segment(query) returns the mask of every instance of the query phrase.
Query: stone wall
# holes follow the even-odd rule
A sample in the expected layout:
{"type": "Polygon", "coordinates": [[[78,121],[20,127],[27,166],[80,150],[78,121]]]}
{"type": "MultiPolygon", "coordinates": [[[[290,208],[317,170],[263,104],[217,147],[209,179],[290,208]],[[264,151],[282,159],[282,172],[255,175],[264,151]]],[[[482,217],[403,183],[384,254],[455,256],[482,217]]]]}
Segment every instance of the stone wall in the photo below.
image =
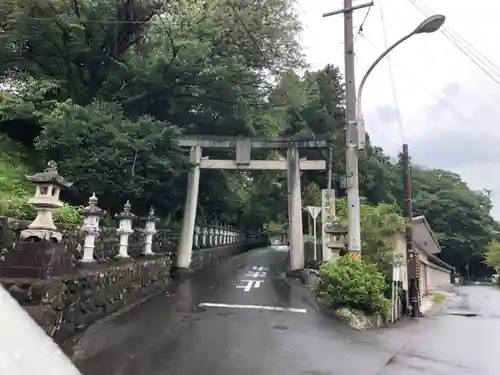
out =
{"type": "MultiPolygon", "coordinates": [[[[144,255],[145,236],[143,229],[136,228],[129,239],[128,253],[130,257],[117,260],[119,241],[116,228],[102,228],[95,244],[93,262],[80,262],[85,235],[81,228],[58,226],[63,235],[61,243],[53,243],[49,241],[27,242],[19,239],[21,230],[26,228],[29,223],[0,217],[0,282],[46,332],[59,344],[85,329],[94,322],[142,300],[167,286],[171,279],[172,262],[177,254],[179,232],[173,228],[159,228],[152,240],[152,254],[144,255]]],[[[225,227],[211,227],[206,230],[198,230],[192,257],[191,269],[197,271],[214,266],[233,256],[268,244],[263,236],[248,235],[225,227]]]]}
{"type": "Polygon", "coordinates": [[[89,270],[80,270],[72,274],[45,280],[29,279],[0,279],[0,281],[10,293],[27,311],[32,317],[57,343],[61,343],[67,339],[84,330],[93,323],[123,308],[131,305],[163,289],[170,283],[171,259],[165,256],[157,256],[150,259],[111,263],[89,270]]]}
{"type": "Polygon", "coordinates": [[[209,249],[199,249],[193,250],[191,269],[198,271],[216,265],[232,257],[243,253],[249,250],[269,245],[266,241],[242,244],[234,244],[221,246],[209,249]]]}

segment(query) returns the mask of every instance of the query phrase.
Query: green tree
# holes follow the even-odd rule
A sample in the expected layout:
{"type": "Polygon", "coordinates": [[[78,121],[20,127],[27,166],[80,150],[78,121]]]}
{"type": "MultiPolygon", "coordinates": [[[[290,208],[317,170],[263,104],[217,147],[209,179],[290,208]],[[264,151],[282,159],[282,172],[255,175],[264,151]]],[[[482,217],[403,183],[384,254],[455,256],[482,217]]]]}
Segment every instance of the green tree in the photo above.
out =
{"type": "Polygon", "coordinates": [[[440,170],[428,170],[417,167],[412,169],[414,208],[414,213],[418,215],[425,215],[431,226],[436,233],[442,249],[441,258],[457,268],[464,275],[467,263],[473,273],[480,274],[484,272],[483,255],[486,247],[493,237],[496,224],[490,215],[492,205],[491,201],[487,195],[470,189],[456,173],[440,170]]]}
{"type": "MultiPolygon", "coordinates": [[[[302,57],[296,36],[300,28],[291,0],[268,0],[250,3],[241,1],[217,0],[208,2],[186,1],[138,1],[112,0],[84,2],[80,0],[18,1],[7,0],[1,3],[0,70],[11,92],[0,100],[0,131],[9,131],[16,123],[30,129],[31,143],[41,134],[36,144],[42,155],[39,159],[65,155],[66,161],[58,160],[71,176],[78,176],[76,186],[82,194],[92,187],[106,195],[104,205],[115,208],[125,195],[134,199],[147,191],[145,199],[169,210],[176,210],[184,203],[180,197],[185,184],[185,170],[178,168],[180,155],[172,143],[172,137],[182,133],[193,134],[228,135],[278,134],[279,125],[268,109],[265,99],[269,89],[269,78],[302,65],[302,57]],[[89,121],[96,134],[74,140],[66,132],[79,130],[68,122],[77,116],[76,123],[89,121]],[[80,146],[102,153],[87,163],[81,160],[90,154],[73,149],[80,146]],[[167,150],[163,155],[139,156],[152,143],[156,150],[167,150]],[[127,184],[121,193],[113,195],[103,184],[127,184]],[[98,118],[107,118],[110,107],[116,114],[109,125],[98,118]],[[111,150],[110,134],[114,134],[119,147],[111,150]],[[130,171],[135,159],[134,180],[130,171]],[[105,128],[97,132],[97,124],[105,128]]],[[[257,192],[252,175],[237,177],[231,173],[211,171],[204,174],[200,191],[201,215],[205,217],[223,216],[227,220],[249,220],[249,214],[241,215],[257,192]],[[234,185],[245,185],[240,189],[234,189],[234,185]]],[[[228,157],[227,152],[206,153],[210,156],[228,157]]],[[[30,143],[25,131],[23,142],[30,143]]]]}
{"type": "Polygon", "coordinates": [[[186,162],[172,138],[179,134],[175,127],[167,123],[156,121],[146,116],[131,121],[124,117],[120,107],[115,104],[95,102],[87,106],[78,106],[69,101],[56,106],[50,116],[43,120],[43,130],[36,144],[37,148],[50,158],[59,161],[61,172],[69,179],[76,182],[82,197],[86,200],[93,191],[101,197],[102,206],[112,212],[120,210],[126,200],[130,201],[139,212],[146,213],[149,205],[153,205],[164,213],[179,210],[182,195],[175,183],[187,168],[186,162]]]}
{"type": "MultiPolygon", "coordinates": [[[[406,221],[399,213],[399,207],[393,205],[381,203],[375,206],[367,204],[366,201],[361,203],[360,209],[361,227],[362,251],[363,259],[368,262],[376,265],[384,274],[388,279],[392,274],[392,267],[394,263],[399,260],[394,252],[394,235],[399,231],[404,231],[406,227],[406,221]]],[[[339,199],[336,203],[337,214],[345,225],[347,224],[347,203],[345,199],[339,199]]]]}
{"type": "Polygon", "coordinates": [[[489,266],[493,268],[498,272],[499,272],[500,268],[500,242],[493,240],[487,245],[486,250],[484,254],[484,262],[489,266]]]}

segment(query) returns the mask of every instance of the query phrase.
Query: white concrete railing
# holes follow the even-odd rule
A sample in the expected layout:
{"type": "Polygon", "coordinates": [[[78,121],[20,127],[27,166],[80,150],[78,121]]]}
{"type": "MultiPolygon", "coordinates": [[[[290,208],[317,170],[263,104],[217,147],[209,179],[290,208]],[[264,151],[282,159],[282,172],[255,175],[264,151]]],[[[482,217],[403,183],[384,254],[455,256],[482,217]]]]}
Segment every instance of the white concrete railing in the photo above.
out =
{"type": "Polygon", "coordinates": [[[0,284],[0,374],[17,375],[47,374],[54,375],[82,375],[57,345],[38,325],[7,291],[0,284]]]}

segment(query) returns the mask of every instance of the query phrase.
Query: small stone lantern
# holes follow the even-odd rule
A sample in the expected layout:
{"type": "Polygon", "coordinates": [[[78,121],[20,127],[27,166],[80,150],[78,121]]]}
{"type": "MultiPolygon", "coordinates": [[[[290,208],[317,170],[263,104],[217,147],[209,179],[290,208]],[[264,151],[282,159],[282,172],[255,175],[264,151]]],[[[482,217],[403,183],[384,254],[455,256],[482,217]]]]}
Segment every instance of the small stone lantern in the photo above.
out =
{"type": "Polygon", "coordinates": [[[27,229],[21,232],[21,239],[34,239],[37,241],[46,240],[50,240],[54,242],[60,242],[62,238],[62,234],[57,229],[53,221],[53,212],[55,208],[63,207],[63,203],[59,200],[59,196],[61,188],[68,188],[73,185],[58,174],[57,165],[54,161],[48,161],[48,167],[43,172],[25,176],[27,180],[36,185],[36,189],[35,196],[28,201],[36,208],[37,216],[33,222],[29,225],[27,229]]]}
{"type": "Polygon", "coordinates": [[[100,219],[105,215],[106,215],[106,211],[101,209],[97,206],[98,200],[94,192],[93,194],[89,199],[89,205],[85,207],[82,211],[84,218],[83,230],[85,235],[84,242],[83,252],[83,256],[80,262],[84,263],[95,262],[93,255],[94,255],[95,241],[100,231],[99,226],[100,219]]]}
{"type": "MultiPolygon", "coordinates": [[[[346,249],[345,237],[347,233],[347,228],[341,225],[337,218],[334,218],[333,222],[325,228],[325,233],[328,234],[329,238],[327,243],[327,247],[331,250],[331,254],[332,258],[337,259],[340,257],[340,253],[346,249]]],[[[331,259],[322,259],[328,261],[331,259]]]]}
{"type": "Polygon", "coordinates": [[[149,213],[148,217],[147,217],[144,231],[145,235],[145,238],[143,254],[146,256],[154,255],[154,252],[152,251],[153,237],[157,232],[156,227],[156,223],[159,219],[155,216],[155,212],[153,207],[151,207],[149,213]]]}
{"type": "Polygon", "coordinates": [[[131,212],[131,206],[128,200],[124,206],[124,211],[121,213],[116,215],[115,218],[119,220],[119,228],[117,229],[117,233],[120,237],[119,253],[117,254],[117,258],[129,258],[128,249],[128,241],[129,237],[133,232],[132,226],[132,222],[137,216],[131,212]]]}

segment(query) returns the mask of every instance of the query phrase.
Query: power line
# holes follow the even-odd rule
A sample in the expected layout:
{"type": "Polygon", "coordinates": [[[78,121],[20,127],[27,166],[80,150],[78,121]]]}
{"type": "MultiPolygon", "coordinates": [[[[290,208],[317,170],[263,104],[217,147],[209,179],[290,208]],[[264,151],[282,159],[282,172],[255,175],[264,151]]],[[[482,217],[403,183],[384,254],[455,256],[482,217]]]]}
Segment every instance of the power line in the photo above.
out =
{"type": "MultiPolygon", "coordinates": [[[[390,55],[386,56],[390,78],[391,87],[396,113],[399,130],[402,143],[406,143],[404,133],[399,103],[395,85],[393,72],[392,69],[392,60],[390,55]]],[[[386,50],[389,47],[387,37],[387,33],[384,14],[383,8],[382,4],[379,4],[379,8],[384,38],[384,46],[386,50]]]]}
{"type": "MultiPolygon", "coordinates": [[[[500,68],[483,55],[476,50],[471,44],[467,42],[452,29],[450,27],[444,26],[440,30],[447,39],[471,61],[486,74],[496,83],[500,86],[500,68]],[[489,62],[491,66],[487,66],[489,62]]],[[[410,3],[422,14],[427,17],[433,14],[432,10],[418,2],[418,0],[409,0],[410,3]]]]}
{"type": "Polygon", "coordinates": [[[363,19],[361,24],[360,25],[354,38],[354,42],[356,42],[357,38],[359,35],[359,34],[363,32],[363,28],[364,26],[371,9],[373,8],[370,6],[365,14],[364,18],[363,19]]]}
{"type": "MultiPolygon", "coordinates": [[[[497,77],[500,77],[500,67],[493,62],[487,57],[478,50],[465,39],[458,34],[455,30],[446,25],[444,30],[458,40],[474,54],[485,62],[485,66],[489,64],[491,69],[497,77]]],[[[415,0],[417,4],[420,4],[421,8],[427,11],[428,14],[433,14],[434,12],[429,7],[425,5],[423,1],[415,0]]]]}
{"type": "MultiPolygon", "coordinates": [[[[427,93],[432,96],[436,98],[438,102],[446,106],[458,117],[465,123],[470,126],[473,131],[481,133],[485,135],[485,137],[492,138],[500,140],[496,135],[487,133],[482,129],[472,120],[460,111],[451,103],[447,100],[438,95],[437,93],[431,90],[424,85],[421,80],[400,65],[396,62],[393,64],[398,68],[416,83],[422,89],[427,93]]],[[[363,34],[359,35],[374,48],[378,50],[378,46],[363,34]]]]}

